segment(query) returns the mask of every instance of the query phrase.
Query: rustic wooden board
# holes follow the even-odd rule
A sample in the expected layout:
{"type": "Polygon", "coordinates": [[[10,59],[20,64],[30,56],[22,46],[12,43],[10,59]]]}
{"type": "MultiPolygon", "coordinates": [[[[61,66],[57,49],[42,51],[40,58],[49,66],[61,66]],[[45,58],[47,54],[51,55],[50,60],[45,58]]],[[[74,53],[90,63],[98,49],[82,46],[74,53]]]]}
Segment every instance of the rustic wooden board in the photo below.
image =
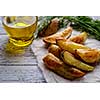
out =
{"type": "Polygon", "coordinates": [[[6,35],[0,35],[0,82],[28,82],[28,83],[32,82],[37,83],[46,82],[42,73],[39,67],[38,66],[37,62],[36,57],[32,51],[30,47],[26,49],[26,51],[24,53],[20,54],[11,54],[5,51],[5,47],[8,40],[8,36],[6,35]]]}
{"type": "MultiPolygon", "coordinates": [[[[5,52],[4,48],[6,43],[7,43],[8,37],[7,38],[6,33],[2,26],[1,17],[0,18],[0,82],[27,82],[42,83],[46,82],[53,83],[55,82],[56,83],[66,82],[64,83],[73,82],[78,82],[76,83],[83,82],[100,82],[100,65],[98,65],[94,71],[94,72],[88,74],[82,78],[74,81],[70,81],[63,78],[57,75],[51,71],[47,69],[44,65],[42,60],[43,56],[47,53],[47,50],[44,49],[44,45],[41,39],[38,39],[34,41],[32,46],[28,48],[24,54],[20,55],[13,55],[5,52]]],[[[89,46],[100,49],[100,42],[94,39],[88,39],[86,44],[89,46]]],[[[94,19],[100,17],[93,16],[94,19]]],[[[77,33],[73,34],[74,35],[77,33]]]]}
{"type": "Polygon", "coordinates": [[[39,67],[38,66],[37,62],[36,57],[32,51],[30,47],[24,52],[26,53],[15,55],[11,54],[6,52],[4,46],[5,48],[6,42],[7,44],[8,37],[5,35],[0,35],[0,82],[30,82],[28,83],[32,82],[37,83],[46,82],[42,73],[39,67]]]}

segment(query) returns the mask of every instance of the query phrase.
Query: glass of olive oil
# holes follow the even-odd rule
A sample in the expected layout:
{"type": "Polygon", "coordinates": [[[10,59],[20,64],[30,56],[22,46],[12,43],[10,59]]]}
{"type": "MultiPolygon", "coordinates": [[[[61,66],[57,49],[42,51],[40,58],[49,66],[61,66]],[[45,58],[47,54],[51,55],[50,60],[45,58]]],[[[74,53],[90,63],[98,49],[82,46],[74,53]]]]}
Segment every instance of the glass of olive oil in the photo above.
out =
{"type": "Polygon", "coordinates": [[[16,46],[18,46],[23,47],[28,46],[33,42],[34,38],[34,34],[36,30],[37,24],[37,20],[38,20],[37,16],[6,16],[4,17],[3,18],[2,23],[4,27],[4,28],[7,32],[7,33],[9,36],[9,41],[16,46]]]}

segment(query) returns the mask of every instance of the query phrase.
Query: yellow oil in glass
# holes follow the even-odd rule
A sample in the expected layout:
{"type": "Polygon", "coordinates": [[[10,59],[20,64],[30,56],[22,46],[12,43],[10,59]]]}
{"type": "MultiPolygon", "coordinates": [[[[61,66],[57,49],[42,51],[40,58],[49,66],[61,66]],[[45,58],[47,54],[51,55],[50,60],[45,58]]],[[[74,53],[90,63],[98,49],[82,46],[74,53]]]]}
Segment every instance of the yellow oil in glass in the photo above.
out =
{"type": "Polygon", "coordinates": [[[24,19],[23,21],[21,18],[14,19],[17,17],[11,17],[11,19],[8,18],[10,17],[5,17],[3,23],[3,25],[5,29],[10,37],[10,39],[9,39],[11,43],[12,43],[17,46],[27,46],[31,44],[34,39],[34,33],[36,29],[37,23],[37,18],[35,17],[32,19],[30,16],[31,19],[26,20],[25,18],[27,18],[26,16],[24,19]],[[30,20],[30,22],[28,21],[30,20]]]}

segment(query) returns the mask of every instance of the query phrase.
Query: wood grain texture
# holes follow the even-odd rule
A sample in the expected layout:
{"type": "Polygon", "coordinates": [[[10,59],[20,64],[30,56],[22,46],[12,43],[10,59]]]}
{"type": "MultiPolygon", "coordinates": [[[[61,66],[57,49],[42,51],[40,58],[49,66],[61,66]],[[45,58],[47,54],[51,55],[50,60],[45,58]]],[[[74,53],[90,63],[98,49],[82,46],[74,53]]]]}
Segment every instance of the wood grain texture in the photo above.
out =
{"type": "Polygon", "coordinates": [[[8,43],[8,36],[6,34],[5,30],[3,28],[1,20],[1,16],[0,19],[0,82],[3,83],[13,83],[11,82],[16,83],[44,83],[46,82],[43,75],[41,70],[38,66],[36,57],[31,49],[31,47],[26,48],[24,53],[20,54],[11,54],[7,52],[6,52],[5,48],[7,43],[8,43]]]}
{"type": "MultiPolygon", "coordinates": [[[[1,16],[0,19],[0,82],[3,83],[10,83],[12,82],[17,83],[21,82],[21,83],[25,82],[26,83],[43,83],[47,82],[52,83],[68,83],[73,82],[68,80],[67,80],[59,76],[45,68],[45,67],[42,61],[42,57],[48,52],[43,50],[45,49],[44,48],[42,44],[41,45],[41,40],[37,40],[34,42],[32,43],[36,43],[34,46],[34,44],[26,50],[24,54],[18,55],[13,55],[5,52],[5,46],[8,40],[8,38],[4,29],[3,28],[1,20],[1,16]]],[[[80,79],[74,81],[72,81],[76,83],[89,82],[100,82],[100,74],[99,69],[100,71],[100,65],[98,65],[94,72],[89,74],[86,76],[80,79]]],[[[88,39],[86,45],[92,47],[99,48],[100,50],[100,42],[94,39],[88,39]]],[[[91,16],[95,19],[96,19],[100,18],[100,16],[91,16]]],[[[73,35],[77,34],[75,33],[77,32],[73,32],[73,35]]]]}

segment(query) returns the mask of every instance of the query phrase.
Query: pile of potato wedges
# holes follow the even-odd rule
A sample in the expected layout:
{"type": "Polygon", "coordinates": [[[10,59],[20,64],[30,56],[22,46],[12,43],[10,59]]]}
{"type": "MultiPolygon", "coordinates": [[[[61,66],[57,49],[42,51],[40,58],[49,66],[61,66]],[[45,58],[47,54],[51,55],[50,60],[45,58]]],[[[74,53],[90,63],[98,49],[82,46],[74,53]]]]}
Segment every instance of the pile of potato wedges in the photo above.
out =
{"type": "Polygon", "coordinates": [[[71,27],[67,27],[66,29],[59,33],[55,33],[55,34],[44,37],[43,40],[47,46],[48,52],[49,53],[45,55],[43,59],[43,61],[48,69],[49,69],[61,76],[67,79],[73,80],[77,78],[83,77],[85,74],[94,70],[95,66],[92,65],[100,61],[100,50],[96,49],[93,49],[86,46],[84,44],[88,37],[88,34],[85,32],[83,32],[75,36],[71,37],[71,36],[73,29],[71,27]]]}

